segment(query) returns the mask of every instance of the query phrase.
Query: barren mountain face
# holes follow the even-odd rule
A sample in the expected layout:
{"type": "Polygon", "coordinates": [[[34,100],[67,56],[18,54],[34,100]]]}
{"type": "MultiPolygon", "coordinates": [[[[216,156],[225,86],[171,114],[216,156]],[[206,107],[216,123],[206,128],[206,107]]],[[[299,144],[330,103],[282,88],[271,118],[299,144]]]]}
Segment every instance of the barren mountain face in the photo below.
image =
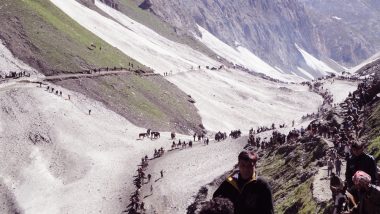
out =
{"type": "MultiPolygon", "coordinates": [[[[371,44],[375,42],[380,43],[372,32],[356,30],[355,25],[365,28],[366,19],[358,16],[363,16],[367,13],[362,10],[357,10],[357,15],[361,22],[346,22],[342,24],[340,21],[320,12],[326,10],[322,6],[330,7],[330,2],[337,2],[336,8],[347,8],[347,16],[349,16],[350,8],[356,8],[340,0],[332,1],[290,0],[200,0],[185,1],[169,0],[147,0],[144,5],[151,5],[148,9],[177,28],[179,33],[189,33],[198,32],[196,25],[200,25],[225,42],[232,46],[240,44],[248,48],[254,53],[273,66],[277,66],[287,71],[294,70],[297,66],[305,68],[303,59],[294,44],[296,44],[315,57],[328,62],[332,59],[342,65],[353,66],[376,52],[376,45],[371,44]],[[322,7],[314,8],[316,2],[320,3],[322,7]]],[[[380,5],[375,1],[371,1],[373,5],[380,5]]]]}
{"type": "Polygon", "coordinates": [[[373,50],[378,52],[380,47],[380,41],[378,36],[380,32],[380,2],[373,0],[360,0],[346,1],[338,0],[326,1],[316,0],[312,1],[306,0],[307,1],[302,0],[307,10],[316,15],[313,19],[318,20],[318,17],[323,17],[323,22],[315,22],[320,25],[317,27],[322,31],[325,38],[329,38],[330,49],[332,54],[331,58],[336,60],[345,62],[349,65],[356,64],[362,60],[361,56],[369,54],[370,56],[374,54],[373,50]],[[351,38],[356,42],[350,45],[343,43],[346,39],[344,38],[351,38]],[[366,41],[364,44],[357,41],[366,41]],[[332,28],[326,28],[326,26],[331,26],[332,28]]]}

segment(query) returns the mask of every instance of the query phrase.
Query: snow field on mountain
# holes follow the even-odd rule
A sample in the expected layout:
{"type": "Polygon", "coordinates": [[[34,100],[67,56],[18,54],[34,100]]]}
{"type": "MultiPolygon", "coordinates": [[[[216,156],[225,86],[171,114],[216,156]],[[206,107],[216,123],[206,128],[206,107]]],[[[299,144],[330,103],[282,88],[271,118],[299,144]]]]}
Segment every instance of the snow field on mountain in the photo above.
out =
{"type": "MultiPolygon", "coordinates": [[[[312,69],[319,72],[321,76],[325,76],[329,74],[330,73],[336,74],[337,72],[322,61],[316,58],[304,50],[296,44],[295,45],[296,47],[302,55],[307,65],[312,69]]],[[[302,72],[300,69],[299,70],[302,72]]]]}
{"type": "Polygon", "coordinates": [[[349,93],[355,91],[357,88],[358,84],[359,83],[350,81],[342,80],[337,80],[335,79],[333,83],[331,79],[323,82],[323,87],[332,93],[334,101],[333,99],[333,103],[335,104],[338,104],[342,102],[347,98],[349,93]]]}
{"type": "Polygon", "coordinates": [[[216,53],[235,64],[244,66],[247,68],[252,70],[256,72],[265,74],[270,77],[284,81],[302,81],[303,79],[294,75],[286,74],[282,72],[282,71],[271,66],[258,57],[250,51],[244,47],[239,46],[235,49],[220,40],[205,29],[198,25],[198,29],[199,29],[202,35],[201,37],[197,37],[200,41],[216,53]]]}
{"type": "Polygon", "coordinates": [[[208,129],[214,131],[229,131],[239,129],[243,131],[247,131],[251,128],[263,125],[269,126],[273,123],[280,124],[286,123],[288,124],[294,119],[300,119],[303,115],[317,111],[318,106],[322,104],[322,98],[314,93],[309,92],[307,87],[291,84],[276,83],[259,78],[238,70],[225,70],[223,69],[219,71],[200,70],[181,73],[168,77],[168,80],[174,83],[185,92],[191,95],[196,101],[195,105],[199,110],[204,126],[208,129]]]}

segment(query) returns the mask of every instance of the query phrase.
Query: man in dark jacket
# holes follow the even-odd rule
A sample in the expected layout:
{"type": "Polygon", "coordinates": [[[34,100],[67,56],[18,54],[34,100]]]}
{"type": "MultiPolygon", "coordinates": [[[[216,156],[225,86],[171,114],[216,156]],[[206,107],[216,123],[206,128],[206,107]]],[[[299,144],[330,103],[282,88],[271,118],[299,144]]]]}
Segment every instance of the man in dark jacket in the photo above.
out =
{"type": "Polygon", "coordinates": [[[348,159],[346,167],[346,180],[348,189],[352,188],[353,187],[353,183],[352,178],[355,173],[360,170],[365,172],[370,175],[372,179],[371,182],[372,184],[376,184],[376,180],[377,168],[376,163],[373,157],[364,153],[364,145],[358,142],[354,142],[351,146],[351,148],[352,156],[348,159]]]}
{"type": "Polygon", "coordinates": [[[257,178],[256,175],[255,168],[257,159],[257,155],[255,153],[247,151],[242,151],[238,157],[238,161],[239,171],[238,171],[227,177],[227,178],[215,192],[213,196],[214,198],[218,197],[225,198],[229,199],[234,205],[235,214],[273,214],[274,212],[273,206],[272,195],[270,188],[267,182],[261,178],[257,178]]]}

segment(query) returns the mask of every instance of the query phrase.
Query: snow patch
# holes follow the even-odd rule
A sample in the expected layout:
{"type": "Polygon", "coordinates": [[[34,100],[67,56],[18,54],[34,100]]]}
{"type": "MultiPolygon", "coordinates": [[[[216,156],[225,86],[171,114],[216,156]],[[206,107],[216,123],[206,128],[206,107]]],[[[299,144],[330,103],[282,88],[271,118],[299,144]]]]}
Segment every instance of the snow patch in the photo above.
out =
{"type": "Polygon", "coordinates": [[[357,89],[358,83],[349,81],[339,80],[335,79],[333,83],[331,79],[323,82],[323,87],[329,91],[330,91],[333,96],[333,101],[334,104],[338,104],[342,102],[347,98],[349,93],[354,91],[357,89]]]}
{"type": "Polygon", "coordinates": [[[239,65],[241,65],[256,72],[265,74],[273,78],[278,79],[284,81],[302,81],[301,78],[293,75],[285,74],[275,68],[271,66],[244,47],[240,46],[240,45],[235,48],[233,48],[220,40],[205,29],[198,25],[198,29],[199,29],[202,35],[201,37],[195,35],[197,39],[219,55],[233,63],[239,65]]]}
{"type": "Polygon", "coordinates": [[[310,73],[303,69],[299,67],[296,68],[303,74],[312,80],[315,78],[310,74],[310,73]]]}
{"type": "Polygon", "coordinates": [[[33,74],[37,74],[38,72],[20,60],[15,57],[7,48],[0,39],[0,75],[3,76],[7,75],[11,72],[20,72],[24,71],[27,73],[33,74]]]}
{"type": "Polygon", "coordinates": [[[295,45],[296,47],[302,55],[307,65],[314,70],[317,71],[323,76],[329,75],[329,73],[333,73],[336,74],[337,72],[326,64],[323,61],[319,60],[304,50],[296,44],[295,45]]]}
{"type": "Polygon", "coordinates": [[[216,131],[228,131],[238,129],[246,131],[252,127],[256,127],[260,125],[270,125],[274,122],[277,123],[288,123],[295,119],[300,118],[307,113],[311,113],[317,111],[318,107],[322,102],[321,97],[313,93],[309,92],[307,87],[290,84],[280,83],[275,83],[238,70],[225,70],[223,69],[216,72],[209,70],[202,70],[178,74],[178,75],[169,76],[168,79],[186,93],[191,95],[196,102],[195,105],[198,109],[201,116],[203,125],[209,130],[216,131]],[[290,93],[285,92],[280,88],[287,88],[292,89],[290,93]],[[304,100],[310,100],[310,102],[304,102],[304,100]]]}
{"type": "Polygon", "coordinates": [[[343,19],[337,16],[332,16],[331,18],[339,21],[343,19]]]}

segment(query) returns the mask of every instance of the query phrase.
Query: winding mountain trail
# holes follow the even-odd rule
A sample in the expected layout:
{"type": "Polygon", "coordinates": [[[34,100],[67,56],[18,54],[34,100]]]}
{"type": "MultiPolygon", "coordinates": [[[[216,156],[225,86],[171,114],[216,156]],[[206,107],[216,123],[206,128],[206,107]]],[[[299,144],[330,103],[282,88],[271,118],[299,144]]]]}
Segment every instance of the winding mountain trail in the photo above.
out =
{"type": "MultiPolygon", "coordinates": [[[[122,212],[129,203],[129,196],[134,192],[133,177],[142,156],[153,154],[153,150],[162,147],[171,148],[170,132],[161,133],[161,138],[155,141],[136,139],[139,133],[145,132],[145,128],[137,127],[99,103],[80,94],[50,83],[54,88],[63,92],[63,97],[49,92],[38,84],[50,80],[72,78],[85,78],[126,73],[131,71],[121,70],[112,72],[102,72],[91,74],[67,74],[48,77],[34,76],[28,78],[10,79],[0,85],[0,136],[2,153],[0,179],[3,184],[3,190],[11,189],[10,194],[13,202],[18,209],[34,213],[53,213],[72,212],[81,213],[104,212],[122,212]],[[72,96],[70,100],[65,98],[68,93],[72,96]],[[87,113],[91,108],[92,114],[87,113]]],[[[229,139],[218,143],[211,141],[207,147],[200,142],[194,142],[193,148],[167,152],[164,156],[150,161],[146,174],[152,174],[152,182],[142,187],[142,192],[148,213],[184,213],[201,187],[232,168],[236,163],[236,156],[246,144],[247,138],[243,137],[236,140],[229,139]],[[160,170],[164,170],[164,177],[160,178],[160,170]],[[154,190],[151,195],[150,184],[154,190]]],[[[209,75],[208,83],[221,81],[228,84],[233,89],[239,89],[247,93],[250,89],[243,85],[238,85],[227,77],[228,72],[191,71],[193,78],[203,81],[200,75],[204,73],[209,75]]],[[[279,129],[283,134],[294,128],[306,127],[309,122],[298,120],[295,127],[279,129]]],[[[325,171],[322,167],[319,172],[322,179],[316,186],[326,187],[325,171]]],[[[186,74],[178,74],[166,77],[173,82],[180,81],[186,74]]],[[[320,200],[326,200],[330,195],[328,190],[322,190],[320,200]]],[[[177,135],[177,139],[189,141],[193,137],[177,135]]],[[[272,132],[263,132],[261,136],[269,136],[272,132]]],[[[244,79],[238,77],[237,82],[244,84],[244,79]]],[[[228,106],[224,111],[230,111],[228,106]]],[[[289,125],[291,120],[286,120],[289,125]]]]}
{"type": "MultiPolygon", "coordinates": [[[[354,81],[349,81],[332,79],[332,80],[323,81],[323,85],[324,89],[329,91],[333,96],[334,100],[333,104],[338,104],[344,101],[348,97],[348,93],[353,91],[357,89],[358,82],[354,81]]],[[[314,178],[313,185],[313,197],[319,202],[326,202],[332,199],[332,194],[330,188],[330,179],[328,175],[327,168],[327,164],[324,166],[319,168],[317,173],[314,178]]],[[[342,164],[340,177],[343,181],[345,180],[346,162],[344,158],[340,157],[342,164]]],[[[329,139],[324,138],[323,141],[327,144],[330,149],[334,148],[334,144],[329,139]]],[[[341,110],[339,106],[334,108],[334,111],[340,114],[341,110]]],[[[335,174],[335,166],[333,171],[335,174]]]]}

